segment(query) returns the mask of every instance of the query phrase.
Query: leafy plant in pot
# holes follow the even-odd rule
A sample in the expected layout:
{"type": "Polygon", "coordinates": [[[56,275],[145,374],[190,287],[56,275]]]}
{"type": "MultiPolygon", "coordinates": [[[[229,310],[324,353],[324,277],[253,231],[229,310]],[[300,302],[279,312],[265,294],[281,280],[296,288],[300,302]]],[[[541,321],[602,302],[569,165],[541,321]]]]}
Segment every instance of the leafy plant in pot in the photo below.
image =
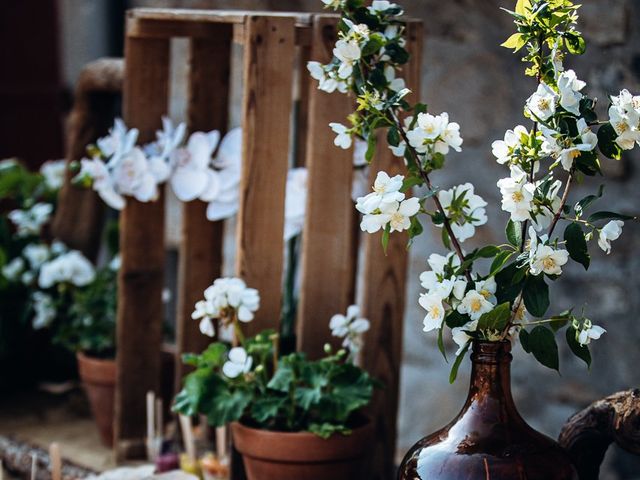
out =
{"type": "Polygon", "coordinates": [[[258,291],[247,287],[241,279],[225,278],[216,280],[205,292],[205,300],[198,302],[193,317],[200,320],[200,328],[203,333],[225,340],[213,343],[201,354],[185,354],[182,361],[196,369],[184,379],[184,388],[175,398],[174,410],[185,415],[204,414],[211,426],[222,427],[230,423],[235,446],[242,454],[249,479],[277,478],[281,480],[317,480],[330,478],[338,480],[354,478],[360,471],[373,425],[361,412],[370,401],[377,382],[355,364],[363,333],[368,327],[368,321],[357,317],[357,307],[351,307],[347,315],[337,315],[330,320],[333,333],[344,338],[343,347],[335,353],[327,344],[325,358],[310,361],[302,351],[280,356],[278,345],[279,335],[274,331],[266,330],[253,337],[244,338],[241,323],[251,321],[259,303],[258,291]]]}
{"type": "Polygon", "coordinates": [[[476,192],[471,182],[443,189],[432,184],[432,174],[445,166],[449,152],[463,150],[460,124],[450,121],[448,113],[431,114],[425,104],[407,102],[410,93],[399,76],[409,58],[401,7],[386,0],[322,0],[325,5],[341,12],[340,30],[332,61],[326,65],[310,61],[308,68],[322,90],[355,94],[359,109],[348,117],[351,126],[333,123],[337,146],[348,149],[356,137],[367,141],[367,160],[372,161],[381,129],[403,175],[378,172],[372,192],[358,199],[355,207],[362,215],[361,229],[370,233],[381,232],[382,244],[385,249],[393,232],[406,231],[411,239],[422,233],[421,216],[441,230],[445,256],[433,252],[427,259],[430,269],[422,273],[419,280],[425,291],[417,301],[426,311],[423,323],[425,332],[436,331],[438,347],[446,359],[444,333],[450,331],[452,340],[459,346],[449,379],[454,381],[463,357],[472,349],[472,378],[468,399],[462,411],[448,426],[421,440],[408,452],[400,468],[398,479],[483,479],[487,478],[574,479],[578,477],[566,454],[554,441],[535,431],[518,415],[510,390],[511,346],[516,340],[543,365],[558,371],[559,359],[556,335],[561,330],[570,350],[588,365],[592,362],[588,344],[604,335],[605,330],[571,307],[557,313],[550,312],[549,288],[561,277],[570,259],[588,270],[591,261],[589,246],[595,243],[609,255],[612,241],[621,235],[624,221],[636,218],[607,210],[592,211],[603,195],[603,187],[582,198],[571,199],[572,187],[586,177],[601,175],[602,157],[619,160],[623,152],[640,144],[640,98],[624,90],[608,99],[608,120],[598,120],[595,100],[586,94],[586,83],[562,63],[566,56],[583,54],[586,42],[577,28],[579,6],[568,0],[517,0],[512,16],[517,30],[502,45],[522,54],[528,76],[535,78],[535,91],[526,102],[524,113],[532,126],[516,126],[491,145],[497,163],[509,168],[509,175],[496,182],[502,197],[501,208],[509,214],[504,243],[465,250],[463,246],[487,220],[486,203],[476,192]],[[415,186],[423,187],[418,196],[407,198],[415,186]]]}
{"type": "Polygon", "coordinates": [[[63,321],[57,326],[54,340],[72,351],[76,352],[79,374],[88,397],[93,415],[98,427],[104,445],[111,445],[113,440],[113,414],[116,376],[115,345],[118,257],[114,257],[111,263],[97,270],[93,281],[84,287],[75,289],[72,293],[72,303],[63,321]]]}

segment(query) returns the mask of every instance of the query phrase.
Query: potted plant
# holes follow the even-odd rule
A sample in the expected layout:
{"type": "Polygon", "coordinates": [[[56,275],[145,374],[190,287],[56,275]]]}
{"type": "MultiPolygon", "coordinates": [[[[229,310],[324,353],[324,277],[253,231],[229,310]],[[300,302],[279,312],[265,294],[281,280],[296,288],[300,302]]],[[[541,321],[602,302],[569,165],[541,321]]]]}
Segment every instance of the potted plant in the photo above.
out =
{"type": "Polygon", "coordinates": [[[332,62],[326,65],[311,61],[307,68],[323,90],[354,93],[359,109],[348,117],[351,125],[332,124],[337,146],[349,148],[356,137],[368,142],[367,160],[373,159],[380,130],[385,131],[388,146],[398,158],[397,175],[379,172],[372,192],[357,199],[356,209],[363,215],[361,229],[370,233],[380,232],[384,248],[393,232],[407,231],[410,239],[422,233],[421,217],[428,218],[441,233],[445,255],[433,253],[427,259],[430,268],[419,276],[424,292],[417,301],[425,309],[424,332],[437,331],[437,345],[446,359],[444,334],[448,329],[458,347],[449,380],[454,381],[463,357],[472,349],[472,376],[469,395],[463,410],[448,426],[422,439],[408,452],[400,468],[399,479],[479,479],[492,478],[577,479],[569,459],[556,442],[531,429],[518,414],[510,392],[511,345],[519,339],[522,348],[542,364],[558,371],[559,359],[556,335],[561,330],[570,350],[589,366],[591,359],[588,345],[606,332],[572,306],[550,313],[549,286],[560,279],[569,259],[588,269],[590,262],[589,244],[595,243],[608,254],[630,216],[593,208],[603,195],[602,187],[582,198],[571,198],[572,187],[586,177],[601,175],[601,158],[617,159],[640,142],[640,98],[625,90],[609,99],[607,119],[598,120],[595,100],[586,94],[586,84],[562,64],[565,56],[585,52],[585,41],[577,29],[578,7],[569,0],[517,0],[512,16],[517,30],[502,45],[521,53],[534,87],[523,111],[531,126],[518,125],[492,144],[492,151],[498,163],[509,169],[508,176],[496,182],[502,196],[502,209],[509,214],[505,230],[506,241],[469,250],[463,246],[487,220],[486,203],[470,183],[438,189],[432,182],[432,173],[444,167],[448,152],[461,150],[463,141],[459,124],[450,121],[448,113],[432,114],[423,103],[409,104],[405,84],[398,76],[408,59],[400,6],[389,1],[323,0],[324,4],[343,13],[332,62]],[[414,186],[424,187],[417,197],[408,198],[414,186]]]}
{"type": "Polygon", "coordinates": [[[70,350],[76,353],[79,374],[88,398],[102,440],[105,445],[111,445],[113,438],[114,401],[116,378],[115,347],[117,283],[118,256],[111,263],[97,270],[93,281],[82,288],[75,289],[72,294],[72,303],[66,314],[66,318],[57,326],[54,340],[70,350]]]}
{"type": "Polygon", "coordinates": [[[241,323],[251,321],[259,305],[259,292],[246,286],[242,280],[233,278],[217,279],[205,292],[205,299],[197,303],[193,318],[199,320],[202,333],[228,340],[212,343],[202,354],[185,354],[182,361],[196,369],[184,379],[184,387],[175,399],[174,410],[185,415],[204,414],[211,425],[221,427],[230,423],[235,446],[242,454],[249,479],[277,478],[283,480],[350,479],[360,472],[373,426],[361,412],[370,401],[376,382],[363,370],[353,363],[360,345],[360,336],[368,327],[368,320],[357,318],[355,309],[351,308],[348,316],[338,315],[332,319],[333,333],[345,338],[342,349],[334,352],[327,345],[325,358],[310,361],[302,351],[280,356],[277,332],[264,331],[251,338],[244,338],[241,323]]]}

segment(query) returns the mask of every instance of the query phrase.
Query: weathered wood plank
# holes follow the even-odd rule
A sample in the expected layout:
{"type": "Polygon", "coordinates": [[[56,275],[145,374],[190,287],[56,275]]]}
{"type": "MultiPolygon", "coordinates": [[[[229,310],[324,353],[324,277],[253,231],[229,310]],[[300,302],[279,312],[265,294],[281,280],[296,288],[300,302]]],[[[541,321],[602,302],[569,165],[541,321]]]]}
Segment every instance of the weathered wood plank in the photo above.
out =
{"type": "MultiPolygon", "coordinates": [[[[115,445],[117,457],[135,454],[136,447],[142,439],[145,431],[145,393],[150,390],[159,393],[163,309],[162,298],[165,253],[164,246],[164,204],[162,196],[157,202],[141,203],[129,198],[121,216],[121,229],[120,242],[122,262],[119,278],[117,335],[117,380],[115,418],[115,445]]],[[[140,142],[153,140],[155,130],[160,127],[161,116],[167,112],[169,67],[169,42],[165,40],[143,40],[127,37],[125,49],[125,73],[123,107],[125,120],[128,125],[137,127],[140,131],[140,142]]]]}
{"type": "Polygon", "coordinates": [[[248,17],[253,16],[280,18],[288,17],[293,19],[297,24],[306,25],[310,24],[312,14],[308,13],[292,12],[281,12],[242,10],[216,10],[194,9],[154,8],[137,8],[129,11],[128,14],[131,18],[155,20],[175,20],[185,22],[235,23],[244,23],[248,17]]]}
{"type": "MultiPolygon", "coordinates": [[[[374,479],[384,479],[393,478],[395,474],[394,456],[396,441],[396,428],[402,348],[403,322],[408,258],[406,246],[408,238],[405,234],[392,233],[385,256],[381,244],[381,233],[365,236],[365,253],[364,288],[362,298],[364,314],[371,322],[371,330],[367,332],[363,358],[365,368],[385,384],[386,388],[376,393],[370,411],[376,423],[376,442],[372,454],[374,479]]],[[[413,92],[410,101],[418,100],[420,93],[420,74],[422,31],[422,23],[412,22],[407,25],[407,47],[411,54],[411,58],[402,75],[413,92]]],[[[378,152],[371,167],[371,184],[379,170],[384,170],[391,175],[402,173],[404,168],[401,160],[394,156],[386,147],[386,139],[380,139],[378,152]]]]}
{"type": "MultiPolygon", "coordinates": [[[[176,341],[178,353],[176,360],[176,389],[181,388],[182,378],[186,370],[179,355],[184,352],[201,352],[212,340],[200,333],[197,322],[190,318],[195,302],[201,299],[204,291],[221,273],[224,221],[212,222],[206,218],[207,203],[199,201],[183,203],[183,227],[179,259],[178,302],[176,324],[176,341]]],[[[209,131],[217,128],[223,135],[227,128],[232,25],[216,24],[215,28],[217,36],[210,39],[192,39],[190,44],[189,93],[187,112],[189,131],[209,131]]]]}
{"type": "MultiPolygon", "coordinates": [[[[333,142],[335,135],[327,125],[331,122],[345,122],[345,118],[353,110],[353,101],[348,95],[328,94],[317,89],[316,84],[307,74],[308,81],[312,84],[309,93],[309,122],[307,140],[308,193],[303,241],[302,278],[297,327],[298,349],[305,352],[312,358],[322,357],[324,344],[333,340],[328,325],[330,317],[335,313],[344,312],[353,301],[353,281],[357,257],[353,255],[352,238],[353,213],[354,207],[351,197],[353,165],[353,149],[343,150],[336,147],[333,142]]],[[[320,15],[314,20],[311,59],[325,64],[331,60],[336,37],[336,18],[320,15]]]]}
{"type": "Polygon", "coordinates": [[[268,327],[278,327],[281,308],[281,286],[283,253],[284,200],[289,151],[289,128],[292,103],[292,92],[295,26],[293,17],[248,16],[245,25],[243,119],[243,174],[241,184],[241,202],[238,220],[238,242],[236,264],[236,271],[250,286],[259,290],[261,295],[261,307],[254,321],[248,324],[246,330],[250,335],[268,327]]]}

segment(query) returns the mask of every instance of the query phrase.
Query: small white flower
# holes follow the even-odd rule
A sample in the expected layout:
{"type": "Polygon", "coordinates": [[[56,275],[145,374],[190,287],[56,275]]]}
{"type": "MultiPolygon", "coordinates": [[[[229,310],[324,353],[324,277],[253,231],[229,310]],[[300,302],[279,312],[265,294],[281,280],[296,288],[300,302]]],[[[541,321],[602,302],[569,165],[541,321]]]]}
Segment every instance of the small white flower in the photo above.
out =
{"type": "Polygon", "coordinates": [[[516,221],[523,221],[531,219],[532,202],[534,197],[535,186],[527,181],[527,175],[518,166],[512,166],[511,171],[511,176],[498,181],[497,184],[502,195],[502,209],[511,214],[511,220],[516,221]]]}
{"type": "Polygon", "coordinates": [[[313,79],[320,81],[326,77],[323,65],[319,62],[315,61],[308,61],[307,64],[307,69],[313,79]]]}
{"type": "Polygon", "coordinates": [[[586,319],[583,324],[581,329],[577,335],[577,340],[579,344],[584,346],[589,344],[592,339],[596,340],[600,338],[602,334],[606,333],[605,329],[597,325],[593,325],[590,320],[586,319]]]}
{"type": "Polygon", "coordinates": [[[211,319],[224,317],[228,321],[234,314],[239,321],[246,322],[253,320],[254,314],[259,309],[260,298],[257,290],[246,286],[245,282],[238,278],[220,278],[204,291],[204,299],[196,303],[192,318],[196,320],[200,319],[200,328],[202,333],[212,336],[214,329],[211,319]]]}
{"type": "Polygon", "coordinates": [[[34,312],[34,316],[32,321],[32,325],[35,330],[37,330],[48,327],[53,321],[57,314],[53,300],[51,296],[42,292],[37,291],[33,293],[32,298],[34,312]]]}
{"type": "Polygon", "coordinates": [[[33,235],[39,235],[43,226],[48,223],[53,212],[53,205],[48,203],[37,203],[29,209],[23,210],[14,210],[9,213],[8,217],[17,228],[17,236],[22,237],[33,235]]]}
{"type": "Polygon", "coordinates": [[[407,132],[407,138],[411,146],[413,146],[418,153],[426,153],[429,149],[429,145],[435,143],[438,138],[444,133],[448,123],[448,114],[444,113],[440,115],[436,116],[426,113],[419,113],[415,128],[407,132]]]}
{"type": "MultiPolygon", "coordinates": [[[[459,241],[462,242],[474,236],[476,227],[483,225],[487,222],[487,217],[485,208],[488,204],[479,195],[474,194],[474,186],[470,183],[466,183],[452,188],[448,190],[442,190],[438,192],[438,196],[443,208],[451,220],[452,218],[451,226],[454,234],[459,241]],[[461,211],[456,211],[454,205],[464,196],[461,211]]],[[[439,227],[443,227],[442,223],[439,227]]]]}
{"type": "Polygon", "coordinates": [[[79,177],[89,177],[92,181],[92,187],[106,204],[110,207],[117,210],[122,210],[125,206],[125,200],[123,196],[116,192],[114,183],[112,179],[105,163],[100,158],[86,159],[81,159],[81,169],[79,177]]]}
{"type": "Polygon", "coordinates": [[[219,180],[217,189],[213,192],[212,183],[200,198],[208,202],[207,217],[210,221],[216,221],[232,217],[239,211],[240,187],[242,164],[242,128],[234,128],[225,135],[220,143],[216,157],[212,165],[216,171],[219,180]]]}
{"type": "Polygon", "coordinates": [[[399,203],[397,209],[390,214],[389,222],[391,232],[397,231],[400,232],[408,229],[411,224],[411,217],[417,214],[420,209],[419,198],[412,197],[399,203]]]}
{"type": "Polygon", "coordinates": [[[499,164],[504,164],[510,161],[514,149],[521,145],[522,137],[528,135],[527,129],[523,125],[518,125],[513,130],[509,130],[505,133],[504,140],[497,140],[492,143],[492,152],[499,164]]]}
{"type": "Polygon", "coordinates": [[[487,300],[493,303],[497,303],[495,295],[497,289],[497,285],[494,277],[489,277],[487,279],[475,282],[475,290],[483,296],[487,300]]]}
{"type": "Polygon", "coordinates": [[[24,271],[25,267],[25,261],[20,257],[16,257],[2,267],[2,273],[5,278],[10,281],[17,281],[18,279],[24,271]]]}
{"type": "Polygon", "coordinates": [[[392,8],[397,8],[398,6],[397,4],[389,2],[388,0],[374,0],[368,8],[369,12],[375,15],[379,13],[383,13],[392,8]]]}
{"type": "Polygon", "coordinates": [[[36,270],[40,268],[42,264],[48,260],[50,256],[50,250],[48,246],[44,244],[29,244],[24,248],[23,253],[24,256],[28,261],[31,268],[32,269],[36,270]]]}
{"type": "Polygon", "coordinates": [[[233,347],[228,354],[228,361],[226,361],[222,368],[223,374],[229,378],[234,379],[243,374],[248,373],[251,369],[253,361],[252,357],[249,356],[243,347],[233,347]]]}
{"type": "Polygon", "coordinates": [[[40,173],[42,174],[45,181],[45,185],[51,190],[59,190],[63,186],[65,178],[66,168],[66,164],[65,160],[59,160],[55,161],[46,161],[40,168],[40,173]]]}
{"type": "Polygon", "coordinates": [[[350,148],[352,144],[352,135],[349,130],[346,126],[332,121],[329,125],[333,132],[336,133],[336,137],[334,140],[334,144],[339,147],[346,150],[350,148]]]}
{"type": "Polygon", "coordinates": [[[457,309],[458,312],[462,314],[468,314],[472,321],[478,320],[484,313],[491,311],[494,307],[494,305],[486,299],[484,295],[475,290],[469,290],[465,295],[457,309]]]}
{"type": "Polygon", "coordinates": [[[530,96],[526,103],[528,111],[536,118],[542,120],[546,120],[555,114],[558,95],[547,85],[541,82],[535,93],[530,96]]]}
{"type": "Polygon", "coordinates": [[[128,130],[122,119],[117,118],[114,123],[113,127],[109,131],[108,136],[98,139],[96,143],[102,154],[105,158],[114,157],[118,158],[127,154],[134,147],[138,137],[138,130],[134,129],[128,130]]]}
{"type": "Polygon", "coordinates": [[[598,245],[606,254],[610,254],[611,250],[611,242],[619,238],[622,232],[624,222],[619,220],[612,220],[605,225],[600,231],[598,241],[598,245]]]}
{"type": "Polygon", "coordinates": [[[389,85],[389,89],[395,91],[393,92],[398,92],[406,88],[406,84],[403,78],[396,78],[396,69],[392,65],[388,65],[384,70],[385,77],[389,85]]]}
{"type": "Polygon", "coordinates": [[[112,173],[112,178],[116,189],[119,193],[132,196],[139,201],[144,202],[148,202],[157,198],[158,193],[156,180],[150,170],[148,161],[143,151],[138,147],[133,147],[128,153],[121,157],[114,163],[114,167],[112,173]]]}
{"type": "Polygon", "coordinates": [[[353,71],[353,64],[361,58],[361,50],[356,40],[349,40],[341,39],[336,42],[333,52],[334,56],[340,60],[341,64],[338,70],[338,78],[345,79],[351,76],[353,71]]]}
{"type": "Polygon", "coordinates": [[[427,313],[423,320],[423,331],[428,332],[440,328],[445,316],[445,308],[443,304],[443,297],[442,297],[436,293],[430,294],[420,294],[419,303],[427,312],[427,313]]]}
{"type": "Polygon", "coordinates": [[[178,149],[172,152],[171,161],[175,168],[170,180],[170,184],[177,197],[182,201],[192,201],[204,195],[208,197],[213,196],[206,190],[218,188],[220,181],[215,170],[210,168],[211,158],[220,138],[219,132],[213,131],[208,133],[198,132],[191,134],[186,147],[178,149]]]}
{"type": "Polygon", "coordinates": [[[609,121],[617,134],[616,143],[624,150],[629,150],[633,148],[637,142],[640,144],[640,112],[630,106],[628,101],[621,100],[621,97],[624,97],[623,91],[619,97],[613,97],[614,104],[609,109],[609,121]]]}
{"type": "Polygon", "coordinates": [[[580,114],[579,107],[579,103],[583,96],[580,92],[587,84],[583,81],[579,80],[573,70],[568,70],[561,73],[557,79],[557,83],[560,94],[560,105],[567,111],[577,116],[580,114]]]}
{"type": "Polygon", "coordinates": [[[543,272],[548,275],[560,275],[562,271],[561,267],[567,263],[569,256],[568,251],[556,249],[548,245],[540,244],[537,245],[530,263],[530,273],[536,276],[543,272]]]}
{"type": "Polygon", "coordinates": [[[380,171],[377,175],[373,187],[373,192],[363,197],[358,198],[356,204],[356,209],[363,214],[370,214],[394,204],[396,202],[400,202],[406,198],[404,194],[400,192],[404,180],[404,176],[398,175],[391,177],[384,171],[380,171]]]}
{"type": "Polygon", "coordinates": [[[340,314],[333,315],[329,324],[333,336],[343,338],[343,347],[349,349],[351,353],[356,353],[362,348],[363,340],[363,334],[370,329],[370,324],[369,320],[360,316],[360,308],[356,305],[350,305],[347,309],[346,315],[340,314]]]}
{"type": "Polygon", "coordinates": [[[477,327],[477,321],[471,321],[461,327],[457,327],[453,328],[451,332],[453,341],[458,345],[458,349],[455,354],[456,356],[460,355],[469,342],[473,339],[467,332],[471,332],[476,331],[477,327]]]}
{"type": "Polygon", "coordinates": [[[90,284],[95,278],[95,270],[92,264],[78,251],[72,250],[42,265],[39,275],[38,282],[40,288],[49,288],[60,283],[69,283],[81,287],[90,284]]]}

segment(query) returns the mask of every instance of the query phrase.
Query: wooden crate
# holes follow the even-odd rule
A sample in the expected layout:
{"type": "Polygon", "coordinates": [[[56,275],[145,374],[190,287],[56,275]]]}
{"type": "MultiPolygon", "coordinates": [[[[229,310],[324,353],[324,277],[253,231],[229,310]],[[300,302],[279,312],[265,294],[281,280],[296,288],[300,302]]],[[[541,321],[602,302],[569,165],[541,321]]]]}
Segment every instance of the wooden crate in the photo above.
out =
{"type": "MultiPolygon", "coordinates": [[[[123,111],[127,125],[140,129],[140,142],[150,141],[168,107],[171,38],[188,37],[190,46],[187,121],[189,130],[227,129],[232,42],[243,46],[242,144],[243,169],[237,230],[236,275],[261,292],[261,309],[249,326],[249,335],[265,328],[277,328],[280,316],[283,266],[283,234],[285,186],[292,144],[298,145],[294,157],[303,158],[309,172],[307,212],[303,243],[301,288],[297,332],[298,347],[313,357],[321,356],[324,343],[331,340],[328,319],[359,299],[372,325],[364,355],[365,366],[388,386],[377,394],[371,413],[377,424],[376,475],[384,479],[392,476],[407,259],[404,236],[392,235],[388,256],[383,255],[378,234],[365,237],[364,265],[358,265],[354,204],[350,196],[352,181],[352,152],[335,148],[328,122],[342,122],[353,107],[353,99],[343,95],[320,92],[304,68],[308,59],[329,62],[336,32],[336,15],[194,10],[137,9],[127,12],[123,111]],[[356,292],[356,271],[366,272],[360,291],[356,292]]],[[[121,217],[122,265],[120,275],[118,322],[118,384],[116,397],[115,446],[119,459],[142,452],[145,416],[145,392],[159,389],[162,372],[160,362],[165,215],[163,201],[144,204],[130,199],[121,217]]],[[[183,228],[179,251],[176,382],[184,375],[178,354],[203,349],[209,341],[190,317],[194,303],[221,270],[223,223],[206,220],[204,203],[197,201],[183,205],[183,228]]],[[[420,68],[422,28],[418,21],[408,21],[409,47],[414,59],[406,68],[405,78],[417,94],[420,68]]],[[[372,174],[381,169],[393,172],[401,166],[388,150],[382,147],[372,167],[372,174]]]]}

